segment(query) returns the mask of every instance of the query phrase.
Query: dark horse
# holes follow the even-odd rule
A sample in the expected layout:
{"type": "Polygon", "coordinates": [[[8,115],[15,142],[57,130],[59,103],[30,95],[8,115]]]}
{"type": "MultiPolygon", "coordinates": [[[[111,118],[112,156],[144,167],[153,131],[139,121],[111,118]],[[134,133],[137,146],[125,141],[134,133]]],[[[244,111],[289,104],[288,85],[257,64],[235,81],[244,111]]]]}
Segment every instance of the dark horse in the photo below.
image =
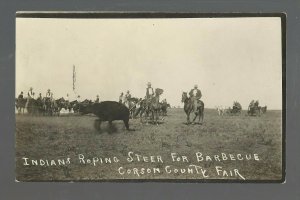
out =
{"type": "Polygon", "coordinates": [[[199,100],[198,101],[198,105],[197,110],[194,110],[194,108],[192,100],[190,97],[188,97],[186,92],[183,92],[182,95],[182,101],[184,104],[184,110],[187,116],[187,124],[190,124],[190,115],[193,111],[195,115],[195,116],[192,122],[193,124],[197,117],[199,117],[199,119],[198,123],[201,124],[203,123],[204,113],[204,105],[203,101],[199,100]]]}
{"type": "Polygon", "coordinates": [[[248,115],[253,116],[260,116],[261,114],[261,107],[259,106],[259,102],[257,101],[252,100],[250,103],[249,107],[248,108],[248,115]]]}
{"type": "Polygon", "coordinates": [[[144,99],[138,103],[139,108],[136,109],[133,116],[137,116],[139,113],[141,123],[143,123],[145,119],[146,120],[148,124],[148,120],[150,116],[150,122],[157,125],[159,124],[159,114],[161,110],[161,103],[159,102],[159,98],[162,93],[163,93],[163,89],[157,88],[155,90],[155,95],[147,99],[144,99]]]}
{"type": "Polygon", "coordinates": [[[161,109],[161,105],[159,101],[160,96],[163,92],[163,89],[157,88],[155,90],[155,95],[151,98],[149,104],[150,102],[149,107],[150,113],[152,114],[151,119],[152,119],[152,123],[156,124],[157,126],[158,124],[159,118],[159,114],[161,109]]]}
{"type": "Polygon", "coordinates": [[[20,114],[22,114],[20,113],[24,114],[25,107],[27,100],[28,99],[22,98],[16,98],[15,103],[16,101],[16,105],[15,105],[19,115],[20,114]]]}

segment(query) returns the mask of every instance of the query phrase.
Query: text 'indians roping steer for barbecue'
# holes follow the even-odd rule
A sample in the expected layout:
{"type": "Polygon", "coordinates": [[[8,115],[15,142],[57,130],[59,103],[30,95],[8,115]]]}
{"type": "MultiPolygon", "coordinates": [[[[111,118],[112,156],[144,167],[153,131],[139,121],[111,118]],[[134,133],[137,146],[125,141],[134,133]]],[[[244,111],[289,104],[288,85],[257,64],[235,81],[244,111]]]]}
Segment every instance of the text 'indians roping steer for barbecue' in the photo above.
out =
{"type": "Polygon", "coordinates": [[[131,130],[129,128],[129,110],[126,106],[121,103],[113,101],[102,101],[104,102],[90,104],[88,105],[84,105],[80,106],[79,112],[82,114],[86,114],[93,113],[100,119],[95,121],[95,128],[99,130],[100,130],[102,121],[108,121],[111,128],[112,126],[112,121],[117,120],[122,120],[124,123],[127,130],[131,130]]]}

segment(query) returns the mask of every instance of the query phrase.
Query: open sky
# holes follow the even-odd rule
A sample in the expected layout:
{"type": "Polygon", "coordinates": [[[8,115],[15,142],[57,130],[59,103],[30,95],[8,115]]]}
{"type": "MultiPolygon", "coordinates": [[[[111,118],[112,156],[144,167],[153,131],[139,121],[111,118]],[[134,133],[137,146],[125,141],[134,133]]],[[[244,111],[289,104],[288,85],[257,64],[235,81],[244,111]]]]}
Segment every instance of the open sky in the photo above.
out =
{"type": "Polygon", "coordinates": [[[130,90],[133,96],[144,97],[147,82],[151,82],[153,87],[165,89],[161,98],[165,98],[174,106],[182,106],[181,95],[183,91],[188,91],[197,83],[203,94],[202,99],[207,107],[213,108],[218,105],[229,106],[237,99],[245,110],[252,99],[258,99],[261,105],[266,105],[271,109],[282,109],[282,103],[281,21],[279,17],[253,18],[203,18],[193,19],[189,18],[181,19],[58,19],[16,18],[16,95],[23,91],[27,93],[29,87],[33,87],[36,94],[41,92],[44,96],[48,88],[53,91],[55,98],[64,97],[68,93],[75,97],[72,87],[72,75],[73,65],[76,65],[76,93],[81,95],[82,99],[95,99],[96,95],[100,94],[100,100],[118,100],[119,93],[130,90]]]}

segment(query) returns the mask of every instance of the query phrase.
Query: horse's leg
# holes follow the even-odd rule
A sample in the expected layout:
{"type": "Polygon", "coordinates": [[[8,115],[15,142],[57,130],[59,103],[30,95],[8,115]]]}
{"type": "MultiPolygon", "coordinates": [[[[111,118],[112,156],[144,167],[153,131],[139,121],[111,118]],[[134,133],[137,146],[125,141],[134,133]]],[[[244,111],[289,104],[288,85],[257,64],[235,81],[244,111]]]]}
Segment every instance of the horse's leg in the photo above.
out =
{"type": "Polygon", "coordinates": [[[154,116],[155,118],[155,112],[153,108],[151,112],[152,113],[151,118],[152,122],[153,121],[155,120],[154,116]]]}
{"type": "Polygon", "coordinates": [[[199,121],[201,125],[203,123],[204,115],[204,108],[202,108],[201,111],[201,123],[200,120],[200,115],[199,117],[199,121]]]}
{"type": "Polygon", "coordinates": [[[136,116],[140,113],[141,109],[142,108],[139,108],[135,110],[133,117],[136,118],[136,116]]]}
{"type": "Polygon", "coordinates": [[[140,110],[140,116],[139,114],[140,119],[140,123],[143,123],[143,118],[144,110],[140,110]]]}
{"type": "Polygon", "coordinates": [[[158,125],[159,115],[159,111],[157,109],[155,112],[155,121],[156,125],[158,125]]]}
{"type": "Polygon", "coordinates": [[[151,119],[150,119],[153,124],[154,122],[154,113],[155,115],[154,110],[151,110],[151,119]]]}
{"type": "MultiPolygon", "coordinates": [[[[194,122],[198,116],[199,114],[200,113],[195,112],[195,116],[192,122],[193,124],[194,122]]],[[[200,119],[200,116],[199,117],[200,119]]]]}
{"type": "Polygon", "coordinates": [[[185,113],[187,114],[187,124],[190,124],[190,112],[185,113]]]}
{"type": "Polygon", "coordinates": [[[203,114],[202,109],[200,109],[199,112],[199,116],[198,123],[201,124],[202,124],[201,120],[202,122],[202,118],[203,114]]]}

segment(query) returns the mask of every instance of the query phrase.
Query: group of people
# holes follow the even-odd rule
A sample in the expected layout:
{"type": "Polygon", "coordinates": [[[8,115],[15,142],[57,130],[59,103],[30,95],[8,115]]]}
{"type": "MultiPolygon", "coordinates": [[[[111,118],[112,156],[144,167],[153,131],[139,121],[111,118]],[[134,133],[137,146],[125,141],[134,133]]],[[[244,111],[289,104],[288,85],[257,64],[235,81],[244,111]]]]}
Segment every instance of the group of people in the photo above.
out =
{"type": "MultiPolygon", "coordinates": [[[[194,109],[196,110],[198,106],[198,101],[201,99],[202,95],[201,91],[202,90],[198,89],[198,85],[194,85],[194,88],[191,89],[189,93],[191,99],[193,103],[194,109]]],[[[144,98],[145,99],[147,104],[150,104],[151,101],[154,96],[156,95],[154,90],[150,82],[147,83],[146,93],[144,98]]],[[[124,105],[129,106],[129,102],[132,97],[132,96],[129,89],[125,95],[122,91],[119,97],[119,103],[123,103],[124,105]]],[[[138,105],[143,99],[141,98],[140,97],[137,103],[138,105]]],[[[164,99],[163,98],[162,103],[167,103],[166,99],[164,99]]]]}
{"type": "Polygon", "coordinates": [[[122,103],[126,105],[126,103],[127,105],[130,99],[131,99],[131,95],[129,89],[124,96],[124,94],[122,91],[119,97],[119,103],[122,103]]]}
{"type": "MultiPolygon", "coordinates": [[[[28,106],[28,102],[29,104],[30,99],[35,99],[35,93],[36,92],[34,92],[32,87],[31,86],[27,93],[27,98],[26,98],[27,100],[25,106],[26,109],[28,106]]],[[[53,95],[53,94],[50,90],[49,88],[46,93],[45,98],[47,98],[51,100],[51,101],[54,100],[53,95]]],[[[25,99],[23,91],[21,91],[21,92],[18,96],[18,100],[23,99],[25,99]]],[[[38,98],[37,96],[36,100],[38,100],[42,101],[43,98],[41,93],[39,93],[38,98]]]]}
{"type": "MultiPolygon", "coordinates": [[[[53,93],[49,88],[43,98],[42,93],[38,93],[40,94],[36,97],[35,96],[35,92],[33,91],[33,87],[30,87],[30,88],[27,93],[27,98],[22,90],[20,94],[19,94],[17,100],[26,99],[25,109],[26,107],[27,109],[29,101],[32,99],[34,99],[41,102],[45,100],[50,100],[48,101],[53,102],[55,101],[53,93]]],[[[70,103],[70,95],[67,93],[65,97],[63,97],[64,100],[66,104],[70,103]]],[[[77,95],[76,100],[79,104],[81,101],[81,96],[79,95],[77,95]]],[[[96,95],[95,103],[99,103],[100,102],[99,95],[96,95]]]]}
{"type": "MultiPolygon", "coordinates": [[[[45,97],[43,97],[41,92],[36,98],[32,87],[31,86],[27,93],[27,97],[24,97],[24,95],[23,91],[19,94],[18,99],[27,99],[27,101],[25,107],[26,109],[30,100],[30,99],[34,99],[42,101],[44,99],[48,99],[51,101],[55,101],[53,93],[50,89],[48,89],[45,95],[45,97]]],[[[194,106],[194,109],[196,109],[198,105],[197,104],[198,100],[200,100],[202,96],[202,92],[198,89],[198,85],[196,85],[190,90],[189,94],[194,106]]],[[[147,83],[145,98],[146,102],[150,102],[151,100],[155,95],[155,91],[152,86],[150,82],[147,83]]],[[[119,97],[119,103],[122,103],[129,107],[129,101],[131,100],[132,96],[129,90],[124,94],[123,92],[122,92],[119,97]]],[[[70,102],[70,96],[71,95],[67,94],[64,98],[65,102],[68,103],[70,102]]],[[[98,103],[100,102],[99,95],[96,95],[96,100],[95,98],[94,103],[98,103]]],[[[81,96],[77,95],[76,99],[79,104],[81,101],[81,96]]],[[[137,104],[138,104],[144,99],[140,98],[139,97],[137,104]]],[[[162,102],[162,103],[166,103],[166,99],[165,98],[162,102]]]]}

